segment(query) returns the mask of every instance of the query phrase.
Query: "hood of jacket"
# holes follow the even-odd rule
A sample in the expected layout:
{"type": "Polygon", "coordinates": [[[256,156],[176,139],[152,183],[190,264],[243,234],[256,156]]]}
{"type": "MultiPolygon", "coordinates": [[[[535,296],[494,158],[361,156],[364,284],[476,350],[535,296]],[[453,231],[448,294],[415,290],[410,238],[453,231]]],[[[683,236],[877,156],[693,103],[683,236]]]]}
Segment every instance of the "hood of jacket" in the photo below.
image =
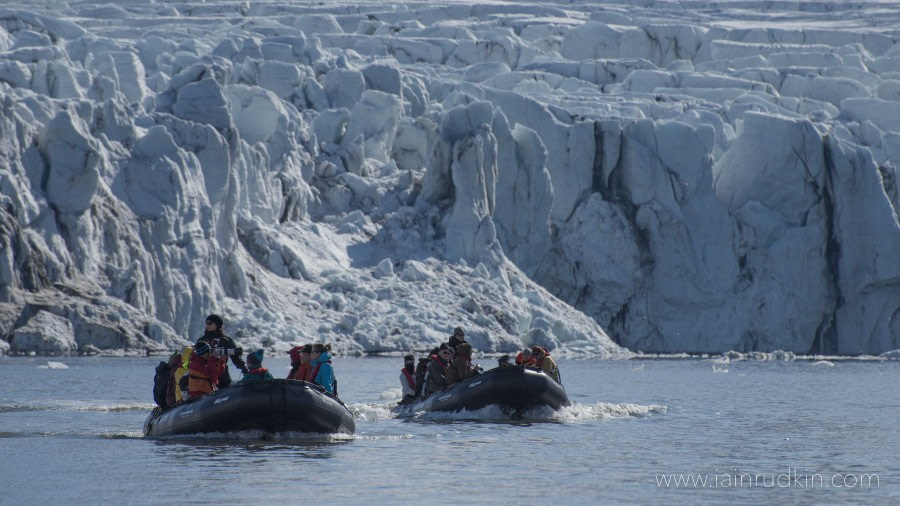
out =
{"type": "Polygon", "coordinates": [[[332,359],[332,356],[329,352],[325,351],[327,352],[322,352],[320,356],[316,359],[311,361],[310,363],[312,367],[314,367],[319,364],[327,362],[327,361],[332,359]]]}

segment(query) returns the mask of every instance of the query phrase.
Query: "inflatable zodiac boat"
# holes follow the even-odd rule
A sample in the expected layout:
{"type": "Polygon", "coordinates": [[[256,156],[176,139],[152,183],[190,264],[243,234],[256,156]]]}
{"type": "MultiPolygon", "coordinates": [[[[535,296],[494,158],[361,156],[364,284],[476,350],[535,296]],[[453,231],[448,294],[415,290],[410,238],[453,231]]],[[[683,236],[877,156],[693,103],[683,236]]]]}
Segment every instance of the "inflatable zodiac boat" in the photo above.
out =
{"type": "Polygon", "coordinates": [[[270,381],[261,381],[225,388],[162,411],[154,410],[144,423],[144,436],[157,437],[173,435],[248,430],[261,430],[267,432],[275,432],[354,433],[355,423],[350,412],[339,399],[323,391],[315,385],[301,381],[278,379],[270,381]]]}
{"type": "Polygon", "coordinates": [[[489,405],[497,405],[517,415],[528,409],[545,406],[555,410],[570,403],[562,385],[541,370],[519,367],[506,367],[493,369],[455,384],[451,388],[434,393],[424,399],[406,404],[398,404],[393,410],[400,415],[409,415],[419,412],[456,412],[464,410],[471,411],[483,408],[489,405]]]}

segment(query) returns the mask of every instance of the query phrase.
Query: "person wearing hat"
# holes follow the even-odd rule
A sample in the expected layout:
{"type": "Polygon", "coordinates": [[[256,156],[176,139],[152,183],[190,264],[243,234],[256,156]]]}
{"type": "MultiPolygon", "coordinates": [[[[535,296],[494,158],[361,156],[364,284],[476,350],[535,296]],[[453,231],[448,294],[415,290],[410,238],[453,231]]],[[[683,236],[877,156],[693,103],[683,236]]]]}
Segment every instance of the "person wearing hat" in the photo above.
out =
{"type": "MultiPolygon", "coordinates": [[[[235,366],[245,374],[249,371],[242,357],[242,348],[237,347],[233,339],[224,334],[224,320],[219,314],[211,314],[206,317],[204,335],[199,338],[195,346],[203,342],[207,343],[210,347],[213,354],[220,354],[226,357],[230,357],[235,366]]],[[[226,359],[226,364],[218,380],[218,388],[227,388],[232,382],[226,359]]]]}
{"type": "Polygon", "coordinates": [[[310,370],[305,381],[318,385],[327,392],[337,397],[337,383],[335,377],[334,369],[332,365],[331,344],[316,343],[311,346],[310,361],[310,370]]]}
{"type": "Polygon", "coordinates": [[[208,394],[218,389],[219,378],[221,377],[221,372],[226,366],[225,358],[219,355],[213,354],[210,345],[205,342],[199,342],[193,349],[190,356],[187,377],[188,375],[188,394],[191,399],[208,394]]]}
{"type": "Polygon", "coordinates": [[[514,366],[510,363],[510,356],[505,354],[498,358],[498,367],[501,368],[509,368],[514,366]]]}
{"type": "Polygon", "coordinates": [[[449,339],[447,344],[449,345],[453,353],[455,354],[459,344],[466,342],[465,336],[465,332],[463,328],[458,326],[454,329],[453,334],[449,339]]]}
{"type": "Polygon", "coordinates": [[[553,359],[549,354],[549,351],[542,347],[538,346],[532,346],[532,354],[535,361],[535,365],[537,368],[542,370],[549,375],[556,381],[560,383],[559,371],[557,365],[553,359]]]}
{"type": "Polygon", "coordinates": [[[458,345],[456,355],[446,373],[446,382],[448,387],[458,382],[479,374],[481,372],[481,368],[477,366],[473,366],[471,362],[472,348],[469,343],[463,342],[458,345]]]}
{"type": "Polygon", "coordinates": [[[526,367],[535,367],[535,360],[531,348],[525,348],[523,351],[519,352],[515,359],[516,365],[526,367]]]}
{"type": "Polygon", "coordinates": [[[306,344],[302,346],[296,346],[289,351],[289,354],[291,358],[291,370],[287,378],[290,379],[302,381],[306,381],[310,371],[310,356],[312,349],[312,344],[306,344]]]}
{"type": "Polygon", "coordinates": [[[401,370],[400,379],[403,398],[400,402],[400,404],[407,404],[416,399],[416,382],[415,377],[416,373],[415,364],[415,358],[412,354],[404,356],[404,366],[401,370]]]}
{"type": "Polygon", "coordinates": [[[243,376],[241,380],[236,383],[236,385],[240,385],[249,383],[253,381],[267,381],[275,379],[268,370],[262,367],[262,363],[264,352],[261,348],[248,355],[246,363],[248,370],[243,376]]]}

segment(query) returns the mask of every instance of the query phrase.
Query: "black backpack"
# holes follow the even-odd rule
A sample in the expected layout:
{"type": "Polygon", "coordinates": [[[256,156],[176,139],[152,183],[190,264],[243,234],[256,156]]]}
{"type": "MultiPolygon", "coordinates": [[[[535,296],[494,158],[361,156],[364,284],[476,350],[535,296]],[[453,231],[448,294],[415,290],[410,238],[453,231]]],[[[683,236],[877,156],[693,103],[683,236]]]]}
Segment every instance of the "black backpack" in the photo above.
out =
{"type": "Polygon", "coordinates": [[[156,404],[162,409],[166,409],[167,407],[166,397],[168,384],[170,377],[171,368],[167,362],[161,362],[157,366],[155,370],[153,393],[153,397],[156,404]]]}
{"type": "Polygon", "coordinates": [[[418,399],[422,394],[422,392],[425,382],[425,377],[427,370],[428,358],[420,358],[416,368],[415,377],[415,388],[416,390],[415,395],[418,399]]]}

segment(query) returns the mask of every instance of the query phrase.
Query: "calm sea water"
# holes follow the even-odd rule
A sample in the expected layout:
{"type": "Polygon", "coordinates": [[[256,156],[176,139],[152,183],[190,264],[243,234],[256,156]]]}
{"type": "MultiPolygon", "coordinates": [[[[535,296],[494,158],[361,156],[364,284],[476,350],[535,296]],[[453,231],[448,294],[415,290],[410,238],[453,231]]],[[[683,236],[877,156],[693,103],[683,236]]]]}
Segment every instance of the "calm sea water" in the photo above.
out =
{"type": "MultiPolygon", "coordinates": [[[[141,438],[142,424],[151,407],[152,370],[160,358],[5,358],[0,358],[0,504],[120,504],[304,503],[311,504],[493,503],[514,501],[525,504],[654,503],[900,504],[900,392],[900,362],[718,361],[696,359],[611,361],[560,360],[562,379],[574,404],[558,413],[533,412],[527,420],[511,421],[488,408],[477,415],[490,421],[470,421],[459,415],[396,419],[388,411],[399,382],[400,358],[340,358],[335,361],[342,397],[356,415],[358,432],[352,436],[264,435],[252,433],[154,440],[141,438]]],[[[278,376],[288,372],[286,357],[272,357],[265,363],[278,376]]]]}

